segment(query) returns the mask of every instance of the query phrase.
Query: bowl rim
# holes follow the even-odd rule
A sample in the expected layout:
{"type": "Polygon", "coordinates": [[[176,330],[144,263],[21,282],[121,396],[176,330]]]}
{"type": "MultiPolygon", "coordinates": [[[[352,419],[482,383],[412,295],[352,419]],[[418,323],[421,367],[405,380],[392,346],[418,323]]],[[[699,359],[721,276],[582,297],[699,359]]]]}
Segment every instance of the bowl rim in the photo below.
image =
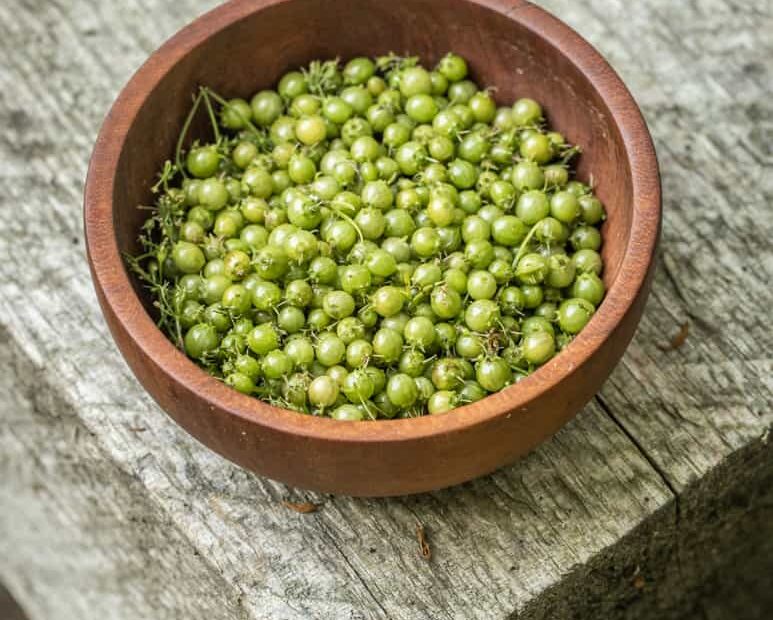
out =
{"type": "Polygon", "coordinates": [[[84,225],[87,253],[93,279],[103,305],[140,350],[172,381],[182,384],[203,401],[253,425],[278,432],[338,443],[389,443],[459,433],[523,410],[556,384],[580,371],[619,325],[647,283],[660,232],[661,208],[660,176],[654,146],[642,114],[626,86],[604,58],[575,31],[548,12],[524,0],[466,0],[513,19],[554,47],[588,79],[610,112],[611,119],[620,132],[631,173],[633,213],[628,241],[615,282],[589,323],[564,351],[516,385],[444,414],[364,423],[311,416],[269,405],[256,398],[241,394],[206,373],[172,344],[148,315],[131,283],[119,251],[113,217],[115,174],[127,133],[148,95],[177,62],[212,35],[257,11],[293,0],[230,0],[199,17],[167,40],[134,74],[115,100],[100,129],[89,165],[84,194],[84,225]]]}

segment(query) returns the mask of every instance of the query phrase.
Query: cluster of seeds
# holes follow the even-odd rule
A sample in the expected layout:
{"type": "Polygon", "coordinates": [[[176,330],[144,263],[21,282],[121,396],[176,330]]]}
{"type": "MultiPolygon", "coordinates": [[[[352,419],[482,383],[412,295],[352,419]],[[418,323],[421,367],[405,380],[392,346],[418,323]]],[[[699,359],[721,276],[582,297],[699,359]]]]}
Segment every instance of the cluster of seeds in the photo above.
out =
{"type": "Polygon", "coordinates": [[[605,210],[588,185],[570,179],[568,163],[577,152],[560,133],[547,130],[539,103],[522,98],[509,107],[497,107],[491,93],[467,79],[467,63],[459,55],[447,54],[432,71],[405,57],[355,58],[341,68],[338,61],[314,62],[307,69],[284,74],[275,90],[262,90],[250,100],[225,100],[210,89],[201,88],[179,140],[175,161],[167,162],[155,188],[158,198],[139,238],[144,252],[126,260],[149,288],[159,312],[159,325],[186,354],[233,388],[282,407],[343,420],[407,417],[441,413],[505,388],[548,361],[584,327],[604,296],[599,226],[605,210]],[[214,141],[183,150],[189,125],[197,111],[209,113],[214,141]]]}

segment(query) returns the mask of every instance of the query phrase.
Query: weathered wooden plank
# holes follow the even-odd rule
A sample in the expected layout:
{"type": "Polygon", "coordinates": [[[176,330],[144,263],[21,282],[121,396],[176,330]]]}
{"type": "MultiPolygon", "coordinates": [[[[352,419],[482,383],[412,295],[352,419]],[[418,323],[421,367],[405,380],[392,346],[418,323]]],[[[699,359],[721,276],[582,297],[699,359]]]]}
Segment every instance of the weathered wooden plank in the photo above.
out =
{"type": "MultiPolygon", "coordinates": [[[[202,448],[168,421],[135,384],[113,347],[97,311],[80,246],[80,196],[87,155],[100,118],[120,86],[153,46],[213,2],[53,2],[16,0],[0,7],[6,66],[0,74],[0,119],[9,130],[0,135],[7,192],[0,199],[14,214],[0,231],[4,260],[0,264],[0,322],[11,341],[14,363],[2,410],[0,475],[19,479],[0,501],[25,518],[0,522],[0,533],[17,532],[16,562],[0,562],[0,574],[25,601],[54,595],[68,599],[55,616],[63,619],[89,617],[106,600],[128,600],[126,617],[164,617],[178,606],[190,616],[298,618],[501,618],[526,607],[530,617],[563,617],[584,593],[565,576],[591,566],[615,576],[647,551],[624,536],[639,524],[645,538],[664,527],[657,549],[673,549],[671,488],[680,492],[770,425],[770,336],[757,309],[769,306],[771,273],[770,222],[763,209],[771,194],[771,180],[762,174],[770,159],[771,111],[762,86],[771,79],[768,2],[732,7],[728,2],[628,5],[608,1],[602,10],[559,0],[544,3],[595,42],[621,72],[645,108],[663,160],[666,201],[664,262],[638,338],[601,395],[606,411],[595,403],[552,441],[521,463],[489,478],[438,494],[399,500],[357,500],[304,495],[239,471],[202,448]],[[166,573],[175,574],[170,556],[191,548],[204,559],[174,581],[152,571],[130,588],[113,570],[144,558],[132,546],[132,536],[158,537],[159,522],[170,529],[170,541],[156,553],[166,573]],[[82,475],[54,497],[58,478],[30,463],[45,462],[39,429],[10,415],[14,410],[43,423],[82,475]],[[61,512],[83,528],[76,546],[55,546],[44,560],[58,571],[29,564],[39,529],[61,512]],[[689,308],[692,313],[692,332],[683,349],[663,354],[655,345],[668,339],[689,308]],[[105,572],[101,587],[76,589],[63,575],[90,564],[105,572]],[[95,491],[87,482],[109,479],[108,493],[122,499],[102,503],[102,518],[88,520],[95,491]],[[221,592],[221,616],[202,604],[180,607],[202,587],[221,592]],[[417,519],[425,524],[435,555],[429,564],[419,558],[414,532],[417,519]],[[283,498],[322,501],[319,513],[299,516],[280,506],[283,498]],[[152,522],[117,535],[127,503],[152,522]],[[81,428],[89,446],[70,450],[66,429],[81,428]],[[33,406],[13,388],[30,384],[45,403],[33,406]],[[35,495],[24,483],[48,479],[52,488],[35,495]],[[715,37],[718,24],[730,24],[734,37],[715,37]],[[243,613],[227,606],[235,592],[243,613]],[[173,591],[155,597],[160,584],[173,591]],[[60,558],[81,551],[69,564],[60,558]]],[[[613,603],[598,608],[599,617],[615,617],[613,603]]],[[[33,620],[52,616],[41,606],[33,610],[33,620]]],[[[749,464],[759,470],[771,462],[761,456],[749,464]]],[[[611,596],[622,605],[632,586],[611,596]]],[[[700,506],[703,493],[688,500],[700,506]]]]}
{"type": "MultiPolygon", "coordinates": [[[[129,566],[136,540],[128,534],[134,528],[137,538],[150,538],[160,521],[183,531],[212,571],[205,578],[176,571],[174,581],[163,579],[173,568],[164,565],[146,577],[169,588],[172,602],[143,598],[151,610],[191,596],[179,586],[228,589],[216,580],[222,573],[254,618],[321,618],[334,617],[391,618],[454,617],[459,612],[470,618],[506,617],[519,601],[524,603],[560,578],[562,574],[618,539],[670,496],[621,433],[597,408],[588,411],[550,443],[520,464],[488,479],[427,496],[397,500],[362,500],[301,494],[242,472],[192,442],[146,403],[110,408],[115,439],[105,443],[101,434],[106,420],[87,419],[50,395],[68,392],[62,382],[49,383],[46,367],[37,368],[17,354],[4,399],[34,390],[45,396],[31,407],[13,405],[18,417],[5,420],[0,445],[6,457],[0,463],[3,477],[19,480],[2,498],[3,512],[16,524],[2,523],[3,531],[15,531],[14,545],[23,550],[0,569],[26,596],[41,600],[57,591],[72,607],[59,606],[57,618],[77,617],[97,599],[109,605],[111,587],[119,591],[128,584],[107,570],[101,554],[126,553],[129,566]],[[77,521],[75,527],[95,526],[97,549],[87,533],[71,539],[72,531],[34,562],[39,546],[33,543],[43,518],[32,518],[32,508],[42,503],[50,506],[49,519],[62,513],[77,521]],[[85,480],[53,475],[58,461],[39,472],[30,467],[26,457],[52,458],[36,446],[45,436],[53,439],[85,480]],[[428,564],[419,555],[414,532],[417,520],[426,526],[435,559],[428,564]],[[319,512],[298,516],[280,504],[285,497],[322,503],[319,512]],[[98,565],[100,579],[80,593],[74,586],[85,578],[78,565],[98,565]],[[155,505],[136,505],[137,499],[108,497],[140,486],[155,505]],[[77,582],[62,579],[62,571],[40,571],[41,562],[61,566],[60,555],[72,555],[61,569],[76,575],[77,582]],[[70,446],[71,436],[83,419],[86,447],[70,446]],[[133,467],[138,480],[112,471],[111,460],[133,467]],[[120,548],[115,522],[126,525],[128,542],[120,548]],[[98,507],[102,522],[92,515],[94,496],[105,493],[98,507]],[[57,494],[55,500],[29,497],[30,485],[36,493],[57,494]],[[126,454],[140,444],[141,454],[126,454]],[[104,445],[105,455],[92,454],[104,445]]],[[[171,539],[158,555],[176,562],[181,554],[171,539]]],[[[109,380],[112,368],[90,378],[97,383],[109,380]]],[[[128,605],[126,617],[151,617],[128,605]]],[[[204,617],[207,608],[197,609],[193,598],[194,617],[204,617]]],[[[87,405],[91,394],[82,392],[80,406],[87,405]]],[[[126,564],[118,558],[113,566],[127,571],[126,564]]]]}
{"type": "MultiPolygon", "coordinates": [[[[109,459],[146,489],[152,518],[167,519],[184,534],[213,570],[241,593],[243,607],[255,618],[361,617],[365,618],[504,617],[560,578],[567,570],[613,542],[670,499],[670,494],[634,447],[597,406],[591,408],[554,441],[520,465],[461,488],[419,498],[373,501],[305,496],[240,471],[205,450],[175,428],[139,390],[115,352],[96,309],[80,248],[78,203],[90,136],[114,92],[150,47],[138,34],[152,21],[159,39],[194,12],[154,4],[152,20],[131,5],[102,13],[80,2],[71,7],[39,3],[37,21],[23,8],[8,32],[16,45],[35,40],[47,53],[14,59],[4,80],[23,83],[14,101],[3,101],[3,113],[17,120],[9,144],[24,157],[13,157],[13,200],[24,215],[2,233],[4,242],[18,248],[3,268],[4,321],[27,366],[43,369],[41,390],[57,393],[73,410],[109,459]],[[325,504],[317,514],[300,517],[280,504],[284,497],[310,497],[325,504]],[[425,525],[435,552],[431,564],[419,558],[414,532],[417,519],[425,525]],[[51,233],[41,239],[22,220],[42,216],[50,223],[51,233]],[[63,110],[48,88],[71,95],[79,92],[79,107],[63,110]],[[121,53],[110,66],[98,59],[106,45],[121,53]],[[58,65],[64,55],[75,65],[58,65]]],[[[56,417],[56,406],[46,412],[56,417]]]]}
{"type": "Polygon", "coordinates": [[[0,329],[0,397],[3,403],[0,425],[0,544],[0,574],[9,587],[20,594],[30,618],[114,618],[119,619],[201,617],[228,619],[249,617],[239,603],[239,591],[217,574],[173,523],[151,503],[141,482],[118,468],[105,453],[92,432],[85,428],[71,404],[60,398],[56,390],[46,389],[45,367],[35,367],[21,354],[5,329],[0,329]]]}
{"type": "Polygon", "coordinates": [[[773,299],[773,222],[769,206],[773,197],[773,105],[768,94],[773,80],[773,7],[770,2],[735,3],[722,0],[691,2],[654,1],[645,3],[605,2],[603,11],[592,3],[571,3],[551,0],[545,4],[568,21],[605,53],[641,103],[657,146],[663,180],[664,216],[661,262],[647,310],[631,347],[599,396],[675,489],[681,490],[738,449],[767,432],[773,422],[773,333],[766,318],[773,299]],[[689,337],[678,351],[661,350],[684,321],[690,322],[689,337]]]}
{"type": "Polygon", "coordinates": [[[735,618],[746,620],[767,620],[773,607],[773,591],[770,587],[771,561],[773,557],[773,442],[756,440],[724,459],[722,463],[688,486],[679,494],[679,511],[660,510],[618,543],[576,568],[558,584],[533,599],[518,616],[519,620],[551,620],[569,618],[611,618],[629,620],[683,620],[687,619],[716,620],[735,618]]]}

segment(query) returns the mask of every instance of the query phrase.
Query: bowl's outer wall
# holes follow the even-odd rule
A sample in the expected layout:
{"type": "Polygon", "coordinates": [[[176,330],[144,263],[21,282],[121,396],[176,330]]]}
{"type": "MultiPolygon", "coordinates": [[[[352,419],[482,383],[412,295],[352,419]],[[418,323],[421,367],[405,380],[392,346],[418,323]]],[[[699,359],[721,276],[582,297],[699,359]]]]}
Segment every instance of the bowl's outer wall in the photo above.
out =
{"type": "Polygon", "coordinates": [[[132,370],[146,389],[176,421],[207,445],[248,469],[296,486],[355,495],[396,495],[440,488],[479,476],[517,458],[554,433],[592,397],[620,358],[635,331],[649,288],[660,219],[660,199],[657,166],[649,135],[633,100],[606,63],[577,35],[538,8],[524,2],[453,0],[441,3],[424,0],[284,0],[256,2],[238,0],[218,8],[176,36],[149,60],[127,86],[105,122],[91,165],[85,199],[87,243],[97,293],[111,331],[132,370]],[[609,216],[604,228],[605,281],[610,290],[597,315],[567,350],[518,385],[447,415],[371,424],[334,422],[282,411],[230,390],[201,371],[162,336],[133,293],[118,251],[132,250],[144,213],[135,207],[151,200],[149,186],[164,160],[170,156],[197,86],[207,84],[226,96],[247,96],[274,83],[283,72],[317,58],[383,54],[391,50],[416,54],[430,64],[452,49],[469,59],[474,79],[497,88],[496,97],[502,104],[527,95],[543,103],[552,126],[583,147],[578,176],[587,180],[592,175],[609,216]]]}

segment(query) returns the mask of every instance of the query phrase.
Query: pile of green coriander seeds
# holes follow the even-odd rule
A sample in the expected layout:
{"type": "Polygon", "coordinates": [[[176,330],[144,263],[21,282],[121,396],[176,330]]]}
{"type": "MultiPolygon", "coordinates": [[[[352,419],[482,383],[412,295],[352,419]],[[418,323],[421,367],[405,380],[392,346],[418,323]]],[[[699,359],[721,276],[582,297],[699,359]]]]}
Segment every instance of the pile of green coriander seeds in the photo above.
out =
{"type": "Polygon", "coordinates": [[[341,420],[375,420],[439,414],[483,398],[521,380],[559,352],[585,327],[603,298],[600,225],[606,213],[590,187],[572,178],[569,162],[580,150],[546,125],[540,104],[529,98],[518,99],[511,107],[497,106],[492,90],[482,90],[469,78],[466,60],[450,52],[430,71],[414,57],[389,56],[313,62],[305,69],[284,74],[275,90],[261,90],[250,100],[225,98],[205,86],[196,94],[173,160],[166,162],[155,188],[155,203],[139,237],[139,250],[125,260],[148,289],[160,327],[192,360],[234,389],[280,407],[341,420]],[[193,120],[208,117],[213,137],[187,145],[193,120]]]}

